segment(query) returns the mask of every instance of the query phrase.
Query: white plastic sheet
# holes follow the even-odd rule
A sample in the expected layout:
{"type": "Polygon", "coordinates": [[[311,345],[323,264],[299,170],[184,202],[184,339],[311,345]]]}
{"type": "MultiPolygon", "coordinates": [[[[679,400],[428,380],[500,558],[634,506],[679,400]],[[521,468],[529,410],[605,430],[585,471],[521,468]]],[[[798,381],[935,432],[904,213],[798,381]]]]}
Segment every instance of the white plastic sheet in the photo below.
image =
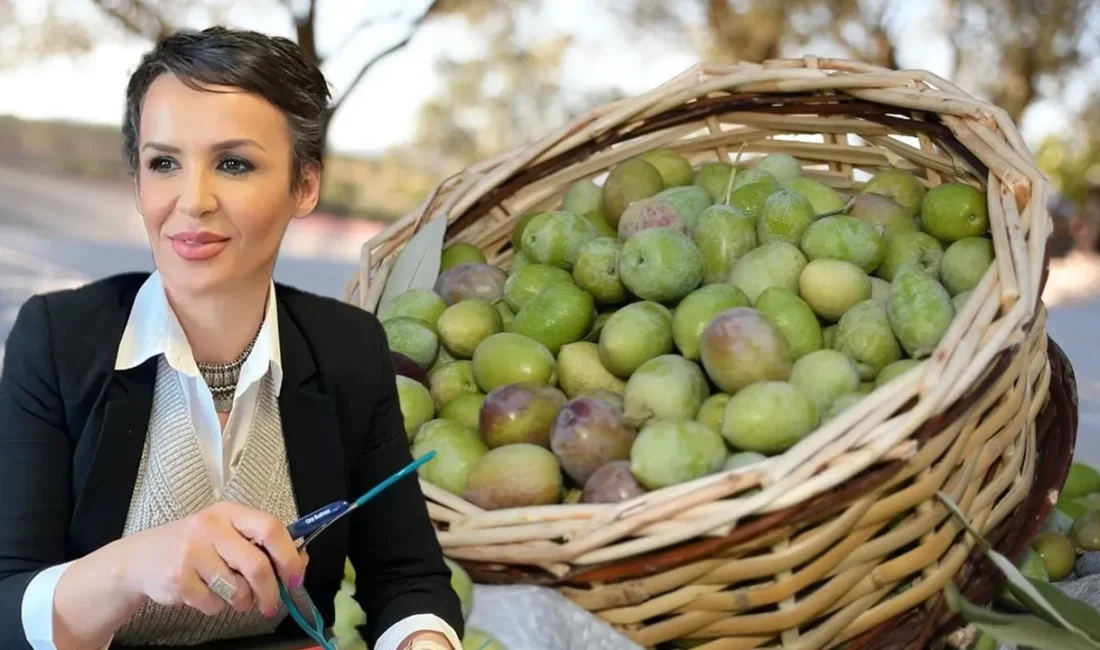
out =
{"type": "Polygon", "coordinates": [[[550,588],[533,586],[503,586],[475,585],[472,610],[466,626],[481,629],[497,637],[508,650],[644,650],[640,646],[628,640],[603,621],[550,588]]]}

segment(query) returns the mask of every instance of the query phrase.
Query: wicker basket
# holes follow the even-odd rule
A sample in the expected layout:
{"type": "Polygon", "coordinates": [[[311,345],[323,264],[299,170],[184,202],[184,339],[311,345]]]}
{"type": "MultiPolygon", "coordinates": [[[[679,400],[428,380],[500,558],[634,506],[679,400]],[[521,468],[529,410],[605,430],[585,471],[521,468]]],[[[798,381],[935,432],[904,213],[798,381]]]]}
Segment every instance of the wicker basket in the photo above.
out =
{"type": "Polygon", "coordinates": [[[529,146],[472,167],[446,181],[415,211],[364,245],[361,272],[346,288],[345,299],[373,312],[400,247],[436,216],[447,220],[447,241],[475,242],[499,265],[511,258],[510,229],[516,216],[529,210],[554,208],[571,182],[594,176],[655,145],[674,148],[696,164],[709,160],[741,161],[741,155],[786,151],[802,161],[806,175],[842,190],[859,190],[861,179],[888,166],[914,170],[928,186],[951,180],[972,184],[986,191],[997,261],[981,281],[932,356],[904,379],[888,383],[767,464],[710,476],[613,505],[566,505],[487,511],[421,481],[445,554],[462,562],[478,582],[551,584],[646,648],[672,641],[711,640],[700,648],[923,647],[958,624],[943,606],[941,590],[952,579],[976,600],[990,599],[999,580],[937,499],[937,490],[949,494],[1001,550],[1017,558],[1048,512],[1070,462],[1076,426],[1076,394],[1070,365],[1045,334],[1045,310],[1040,300],[1048,259],[1045,248],[1052,225],[1045,207],[1048,187],[1008,115],[929,72],[889,70],[851,61],[809,57],[747,65],[694,67],[647,94],[601,107],[529,146]]]}

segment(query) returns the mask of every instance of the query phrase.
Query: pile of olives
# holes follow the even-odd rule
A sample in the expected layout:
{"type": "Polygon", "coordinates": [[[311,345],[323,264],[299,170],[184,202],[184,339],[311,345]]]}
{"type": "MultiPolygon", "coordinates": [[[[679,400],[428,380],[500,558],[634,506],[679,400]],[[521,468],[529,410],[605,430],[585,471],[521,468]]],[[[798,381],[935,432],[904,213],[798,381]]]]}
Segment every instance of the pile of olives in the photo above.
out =
{"type": "Polygon", "coordinates": [[[1085,463],[1075,462],[1070,469],[1056,508],[1052,512],[1043,529],[1033,540],[1029,548],[1020,559],[1018,567],[1023,574],[1032,578],[1052,582],[1081,578],[1100,573],[1100,472],[1085,463]]]}

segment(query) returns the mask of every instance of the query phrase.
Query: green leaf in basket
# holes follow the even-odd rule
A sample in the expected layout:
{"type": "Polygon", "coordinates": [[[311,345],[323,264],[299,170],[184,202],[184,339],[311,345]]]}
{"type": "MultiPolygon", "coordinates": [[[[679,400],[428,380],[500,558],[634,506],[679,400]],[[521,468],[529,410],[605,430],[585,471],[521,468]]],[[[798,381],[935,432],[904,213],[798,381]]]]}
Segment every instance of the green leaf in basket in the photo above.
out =
{"type": "MultiPolygon", "coordinates": [[[[1083,639],[1089,636],[1075,622],[1071,622],[1063,612],[1052,604],[1044,595],[1047,590],[1041,591],[1033,583],[1038,582],[1023,576],[1013,563],[1009,559],[993,550],[989,544],[970,524],[966,517],[950,497],[939,490],[937,496],[945,506],[966,528],[975,538],[980,547],[987,556],[1007,578],[1010,590],[1027,609],[1051,624],[1055,625],[1083,639]]],[[[1100,648],[1100,644],[1094,647],[1100,648]]]]}
{"type": "Polygon", "coordinates": [[[961,615],[972,625],[1003,643],[1029,647],[1038,650],[1100,650],[1100,644],[1085,637],[1052,624],[1036,616],[1030,615],[1012,615],[995,612],[978,606],[968,601],[958,590],[953,583],[949,583],[943,588],[948,608],[961,615]]]}
{"type": "Polygon", "coordinates": [[[1086,603],[1071,597],[1056,586],[1046,582],[1032,578],[1026,578],[1043,598],[1067,620],[1093,640],[1100,643],[1100,611],[1086,603]]]}
{"type": "Polygon", "coordinates": [[[411,238],[402,249],[391,271],[376,310],[381,313],[381,308],[395,297],[411,289],[420,288],[432,289],[438,277],[441,264],[441,255],[446,232],[447,220],[445,215],[439,215],[427,222],[422,229],[411,238]]]}
{"type": "Polygon", "coordinates": [[[937,496],[944,505],[967,530],[975,539],[980,548],[987,554],[992,551],[991,547],[981,534],[972,527],[967,517],[961,511],[951,497],[941,491],[937,491],[937,496]]]}

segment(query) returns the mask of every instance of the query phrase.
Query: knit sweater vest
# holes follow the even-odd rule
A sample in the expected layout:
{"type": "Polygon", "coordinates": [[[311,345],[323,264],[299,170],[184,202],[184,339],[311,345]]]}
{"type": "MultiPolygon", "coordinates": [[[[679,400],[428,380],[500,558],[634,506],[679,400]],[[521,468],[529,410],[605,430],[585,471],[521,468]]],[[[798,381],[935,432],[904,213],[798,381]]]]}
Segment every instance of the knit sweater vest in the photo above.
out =
{"type": "MultiPolygon", "coordinates": [[[[270,373],[262,381],[256,412],[237,466],[219,496],[200,447],[181,384],[181,377],[161,356],[159,362],[149,426],[123,534],[127,536],[187,517],[221,501],[237,502],[271,514],[288,524],[297,519],[298,513],[289,472],[278,402],[270,373]]],[[[272,633],[288,613],[281,603],[276,616],[266,619],[256,606],[246,613],[237,613],[227,606],[219,615],[209,616],[187,606],[163,606],[150,600],[115,634],[114,641],[124,645],[192,645],[214,640],[228,639],[272,633]]],[[[299,603],[300,590],[293,593],[299,603]]]]}

